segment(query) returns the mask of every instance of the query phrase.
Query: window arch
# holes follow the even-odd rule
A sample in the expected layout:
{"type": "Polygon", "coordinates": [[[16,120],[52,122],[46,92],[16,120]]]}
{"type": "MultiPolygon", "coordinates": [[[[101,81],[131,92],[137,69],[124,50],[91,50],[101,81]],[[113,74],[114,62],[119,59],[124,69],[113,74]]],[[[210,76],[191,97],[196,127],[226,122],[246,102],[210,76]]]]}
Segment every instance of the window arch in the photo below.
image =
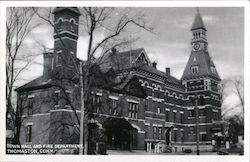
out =
{"type": "Polygon", "coordinates": [[[157,85],[156,89],[158,90],[162,90],[161,86],[159,85],[157,85]]]}
{"type": "Polygon", "coordinates": [[[58,20],[58,31],[61,31],[62,30],[62,26],[63,18],[61,16],[58,20]]]}
{"type": "Polygon", "coordinates": [[[72,17],[70,20],[70,31],[73,32],[74,32],[74,27],[75,21],[72,17]]]}
{"type": "Polygon", "coordinates": [[[146,80],[144,83],[144,86],[149,87],[149,84],[146,80]]]}
{"type": "Polygon", "coordinates": [[[155,86],[157,85],[153,83],[152,86],[153,89],[156,89],[157,86],[155,86]]]}
{"type": "Polygon", "coordinates": [[[175,99],[177,96],[178,95],[174,92],[173,91],[172,95],[175,99]]]}
{"type": "Polygon", "coordinates": [[[167,89],[165,92],[165,96],[169,96],[169,91],[167,89]]]}

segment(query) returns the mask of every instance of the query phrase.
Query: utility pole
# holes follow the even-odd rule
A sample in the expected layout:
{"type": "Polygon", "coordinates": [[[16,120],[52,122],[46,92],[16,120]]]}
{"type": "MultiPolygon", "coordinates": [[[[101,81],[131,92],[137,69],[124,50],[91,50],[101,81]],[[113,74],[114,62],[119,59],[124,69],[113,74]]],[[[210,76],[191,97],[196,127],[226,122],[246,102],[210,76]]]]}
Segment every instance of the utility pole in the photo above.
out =
{"type": "MultiPolygon", "coordinates": [[[[80,82],[80,86],[81,92],[80,90],[81,100],[80,98],[81,102],[81,111],[80,126],[80,140],[79,144],[82,146],[83,146],[83,142],[84,138],[83,140],[84,128],[85,128],[84,125],[84,117],[85,113],[84,102],[84,95],[83,80],[83,70],[82,72],[83,64],[82,66],[83,62],[81,60],[80,63],[80,78],[79,76],[80,82]]],[[[83,153],[83,148],[81,147],[80,146],[79,154],[82,155],[83,153]]],[[[84,152],[84,154],[86,149],[84,146],[84,152]]]]}
{"type": "Polygon", "coordinates": [[[197,155],[199,155],[199,114],[198,101],[198,97],[199,96],[195,95],[195,107],[196,121],[196,146],[197,150],[196,151],[197,155]]]}

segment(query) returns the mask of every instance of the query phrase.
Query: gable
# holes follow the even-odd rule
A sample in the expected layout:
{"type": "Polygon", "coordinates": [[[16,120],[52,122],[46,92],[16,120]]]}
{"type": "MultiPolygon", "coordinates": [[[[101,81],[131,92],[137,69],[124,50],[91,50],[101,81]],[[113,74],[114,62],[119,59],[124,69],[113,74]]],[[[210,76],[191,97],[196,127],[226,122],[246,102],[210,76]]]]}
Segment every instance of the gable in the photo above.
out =
{"type": "Polygon", "coordinates": [[[126,93],[140,98],[146,98],[146,93],[138,79],[135,77],[133,77],[127,84],[123,89],[126,93]]]}
{"type": "Polygon", "coordinates": [[[151,65],[150,59],[148,57],[144,49],[142,49],[141,53],[139,55],[134,61],[135,62],[139,62],[144,63],[148,65],[151,65]]]}

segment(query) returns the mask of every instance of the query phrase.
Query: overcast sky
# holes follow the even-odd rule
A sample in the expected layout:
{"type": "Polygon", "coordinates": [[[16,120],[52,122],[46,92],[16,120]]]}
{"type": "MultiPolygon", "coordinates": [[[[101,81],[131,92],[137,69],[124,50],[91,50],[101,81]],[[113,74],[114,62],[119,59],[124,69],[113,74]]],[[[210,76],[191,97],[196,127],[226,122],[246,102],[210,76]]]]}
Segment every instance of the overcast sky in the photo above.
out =
{"type": "MultiPolygon", "coordinates": [[[[164,8],[130,8],[130,14],[131,14],[141,11],[145,13],[145,18],[148,24],[154,27],[154,34],[141,30],[133,26],[126,28],[126,34],[132,37],[140,36],[140,39],[129,47],[129,49],[144,48],[151,61],[156,61],[158,69],[165,71],[165,67],[170,67],[172,75],[180,79],[191,52],[191,33],[190,29],[195,17],[197,11],[197,7],[167,7],[164,8]]],[[[200,7],[199,10],[207,29],[208,47],[209,52],[214,62],[221,79],[233,78],[244,75],[244,8],[236,7],[231,8],[229,7],[215,7],[207,8],[200,7]]],[[[16,84],[19,86],[37,77],[42,75],[42,67],[43,61],[41,45],[37,44],[41,44],[49,48],[53,48],[53,28],[49,25],[37,18],[32,22],[36,23],[40,22],[41,25],[34,29],[26,39],[23,45],[22,52],[28,54],[26,53],[39,54],[34,64],[20,76],[21,80],[16,84]]],[[[83,30],[80,30],[80,35],[78,41],[77,56],[81,59],[86,59],[87,44],[88,36],[83,30]]],[[[234,106],[239,103],[239,99],[235,95],[232,89],[229,86],[227,100],[223,102],[223,106],[230,107],[234,106]]],[[[99,41],[104,37],[103,33],[98,33],[95,41],[99,41]]],[[[235,108],[235,112],[239,112],[240,108],[235,108]]],[[[120,10],[124,8],[119,8],[120,10]]]]}
{"type": "MultiPolygon", "coordinates": [[[[168,8],[133,8],[131,12],[143,11],[145,14],[145,18],[150,25],[154,27],[154,34],[132,27],[131,26],[128,34],[132,36],[140,36],[140,39],[130,47],[131,49],[143,47],[151,60],[158,63],[157,68],[164,71],[165,67],[170,67],[172,75],[178,78],[181,77],[191,51],[191,47],[190,43],[191,39],[191,33],[190,29],[197,11],[196,7],[186,7],[168,8]]],[[[222,79],[239,75],[243,75],[244,61],[244,9],[237,7],[231,8],[227,7],[221,8],[222,7],[205,8],[201,7],[199,9],[205,25],[207,29],[208,41],[208,50],[216,66],[218,72],[222,79]]],[[[25,50],[31,52],[40,52],[36,45],[34,48],[34,39],[50,48],[53,48],[53,28],[46,24],[41,25],[31,32],[30,36],[25,40],[25,50]]],[[[78,57],[82,59],[86,58],[87,41],[88,39],[87,34],[80,30],[80,36],[78,42],[78,57]]],[[[31,67],[32,71],[28,71],[22,75],[27,80],[32,79],[42,74],[42,66],[36,66],[31,67]]],[[[42,64],[42,56],[40,56],[35,60],[42,64]]]]}

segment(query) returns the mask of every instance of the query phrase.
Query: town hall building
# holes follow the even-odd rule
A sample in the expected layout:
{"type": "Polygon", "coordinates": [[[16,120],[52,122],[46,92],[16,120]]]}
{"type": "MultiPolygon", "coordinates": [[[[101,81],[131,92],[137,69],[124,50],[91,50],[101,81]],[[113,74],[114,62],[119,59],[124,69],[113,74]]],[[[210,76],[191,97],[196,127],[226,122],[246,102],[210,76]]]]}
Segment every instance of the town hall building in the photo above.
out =
{"type": "MultiPolygon", "coordinates": [[[[97,149],[99,143],[105,143],[107,149],[121,149],[144,150],[150,152],[158,152],[167,149],[174,151],[182,151],[186,149],[196,150],[197,134],[199,135],[200,150],[213,150],[212,140],[216,139],[216,132],[213,128],[215,124],[221,121],[221,99],[219,91],[219,84],[221,80],[215,65],[208,52],[207,29],[199,12],[197,12],[191,30],[192,35],[191,42],[192,49],[181,79],[178,79],[171,75],[171,70],[167,65],[164,72],[157,69],[157,63],[150,60],[144,47],[127,51],[120,51],[114,48],[102,58],[97,58],[91,71],[93,83],[90,91],[91,101],[86,104],[88,116],[89,130],[89,148],[97,149]]],[[[77,58],[77,42],[79,35],[79,18],[81,14],[76,7],[58,7],[53,10],[55,27],[54,36],[54,51],[44,53],[43,75],[16,89],[18,96],[18,108],[23,110],[23,119],[20,138],[21,143],[44,144],[79,143],[79,122],[81,111],[80,78],[78,69],[81,61],[77,58]]]]}

